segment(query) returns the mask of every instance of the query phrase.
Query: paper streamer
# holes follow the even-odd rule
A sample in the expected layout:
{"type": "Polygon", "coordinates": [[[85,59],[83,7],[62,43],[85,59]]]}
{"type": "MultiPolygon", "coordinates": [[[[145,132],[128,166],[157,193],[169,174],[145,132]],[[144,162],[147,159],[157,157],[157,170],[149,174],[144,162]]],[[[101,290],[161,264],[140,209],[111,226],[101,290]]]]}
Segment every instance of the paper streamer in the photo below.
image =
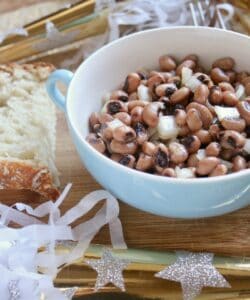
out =
{"type": "Polygon", "coordinates": [[[126,245],[123,235],[121,223],[118,217],[119,213],[119,206],[117,201],[109,192],[102,190],[93,192],[83,198],[63,215],[61,215],[60,206],[66,198],[72,184],[68,184],[56,202],[48,201],[34,208],[23,203],[17,203],[11,207],[0,203],[0,220],[1,224],[0,233],[0,270],[4,279],[0,283],[0,290],[7,294],[5,299],[12,299],[10,298],[17,290],[20,300],[26,300],[28,295],[32,295],[33,299],[40,299],[41,294],[44,294],[46,300],[62,300],[68,299],[62,292],[53,286],[53,280],[61,268],[66,265],[83,256],[91,241],[94,237],[105,224],[109,224],[111,241],[114,248],[125,249],[126,245]],[[95,215],[94,217],[72,228],[71,224],[86,214],[102,200],[105,200],[104,204],[95,215]],[[76,246],[72,248],[70,252],[66,254],[57,254],[55,250],[58,241],[68,241],[66,240],[77,241],[76,246]],[[12,228],[8,226],[11,221],[22,227],[20,228],[12,228]],[[44,223],[39,219],[48,216],[48,224],[44,223]],[[43,246],[46,250],[38,252],[43,246]]]}

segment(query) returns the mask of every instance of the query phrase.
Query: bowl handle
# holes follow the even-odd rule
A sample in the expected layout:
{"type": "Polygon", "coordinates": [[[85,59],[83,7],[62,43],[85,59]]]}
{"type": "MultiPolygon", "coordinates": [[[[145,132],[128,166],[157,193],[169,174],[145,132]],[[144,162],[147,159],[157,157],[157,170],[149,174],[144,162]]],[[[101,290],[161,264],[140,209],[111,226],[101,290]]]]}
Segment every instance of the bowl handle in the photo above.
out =
{"type": "Polygon", "coordinates": [[[62,111],[66,112],[66,98],[60,91],[57,87],[56,84],[59,80],[63,83],[68,87],[72,79],[73,75],[72,71],[62,69],[61,70],[57,70],[50,74],[47,81],[46,85],[47,91],[50,97],[53,101],[62,111]]]}

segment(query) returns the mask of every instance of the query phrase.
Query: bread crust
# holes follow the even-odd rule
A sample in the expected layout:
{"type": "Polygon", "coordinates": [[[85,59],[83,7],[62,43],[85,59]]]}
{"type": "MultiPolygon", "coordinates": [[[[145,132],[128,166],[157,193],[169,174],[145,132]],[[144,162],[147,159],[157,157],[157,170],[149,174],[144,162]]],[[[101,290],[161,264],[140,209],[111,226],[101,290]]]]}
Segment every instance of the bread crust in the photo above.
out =
{"type": "Polygon", "coordinates": [[[53,186],[53,182],[52,177],[49,171],[46,167],[37,168],[28,163],[21,161],[14,161],[0,160],[0,189],[13,190],[31,190],[38,193],[47,199],[55,200],[59,197],[59,192],[57,188],[53,186]]]}

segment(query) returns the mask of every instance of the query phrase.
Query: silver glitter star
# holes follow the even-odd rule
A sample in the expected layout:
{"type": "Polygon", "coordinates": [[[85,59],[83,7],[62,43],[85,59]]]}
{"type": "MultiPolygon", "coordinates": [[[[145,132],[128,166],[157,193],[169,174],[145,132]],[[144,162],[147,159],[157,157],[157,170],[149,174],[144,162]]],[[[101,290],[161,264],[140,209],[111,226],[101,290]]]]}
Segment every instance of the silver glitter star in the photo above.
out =
{"type": "Polygon", "coordinates": [[[196,253],[186,252],[177,252],[177,259],[175,263],[166,268],[155,275],[156,277],[174,281],[180,282],[182,287],[184,300],[191,300],[201,293],[202,288],[206,286],[209,287],[230,287],[230,285],[220,273],[216,269],[212,264],[213,260],[213,254],[209,253],[196,253]]]}
{"type": "Polygon", "coordinates": [[[95,286],[95,291],[97,291],[104,286],[109,283],[112,283],[117,287],[123,291],[125,291],[124,280],[122,273],[123,270],[129,265],[130,261],[113,257],[113,256],[110,250],[106,249],[103,252],[101,259],[97,260],[86,260],[86,263],[94,269],[98,274],[95,286]]]}
{"type": "Polygon", "coordinates": [[[64,290],[63,293],[64,297],[65,296],[70,300],[72,299],[75,294],[77,290],[77,288],[75,287],[71,288],[69,288],[64,290]]]}
{"type": "Polygon", "coordinates": [[[16,300],[20,299],[21,295],[20,297],[20,291],[18,287],[18,285],[19,281],[17,280],[11,280],[8,284],[9,296],[9,300],[16,300]]]}

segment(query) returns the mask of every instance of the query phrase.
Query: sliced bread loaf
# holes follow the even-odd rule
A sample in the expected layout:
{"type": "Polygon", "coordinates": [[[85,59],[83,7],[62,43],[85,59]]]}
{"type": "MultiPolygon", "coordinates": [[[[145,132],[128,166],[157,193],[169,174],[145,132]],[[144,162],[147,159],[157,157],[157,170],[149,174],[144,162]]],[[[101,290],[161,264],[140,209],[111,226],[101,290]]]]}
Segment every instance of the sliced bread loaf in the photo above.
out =
{"type": "Polygon", "coordinates": [[[41,63],[24,65],[10,64],[0,66],[0,189],[28,189],[39,193],[46,198],[55,199],[58,197],[58,173],[55,164],[56,121],[56,114],[54,105],[50,100],[47,94],[45,86],[45,82],[48,76],[53,69],[52,65],[41,63]]]}

